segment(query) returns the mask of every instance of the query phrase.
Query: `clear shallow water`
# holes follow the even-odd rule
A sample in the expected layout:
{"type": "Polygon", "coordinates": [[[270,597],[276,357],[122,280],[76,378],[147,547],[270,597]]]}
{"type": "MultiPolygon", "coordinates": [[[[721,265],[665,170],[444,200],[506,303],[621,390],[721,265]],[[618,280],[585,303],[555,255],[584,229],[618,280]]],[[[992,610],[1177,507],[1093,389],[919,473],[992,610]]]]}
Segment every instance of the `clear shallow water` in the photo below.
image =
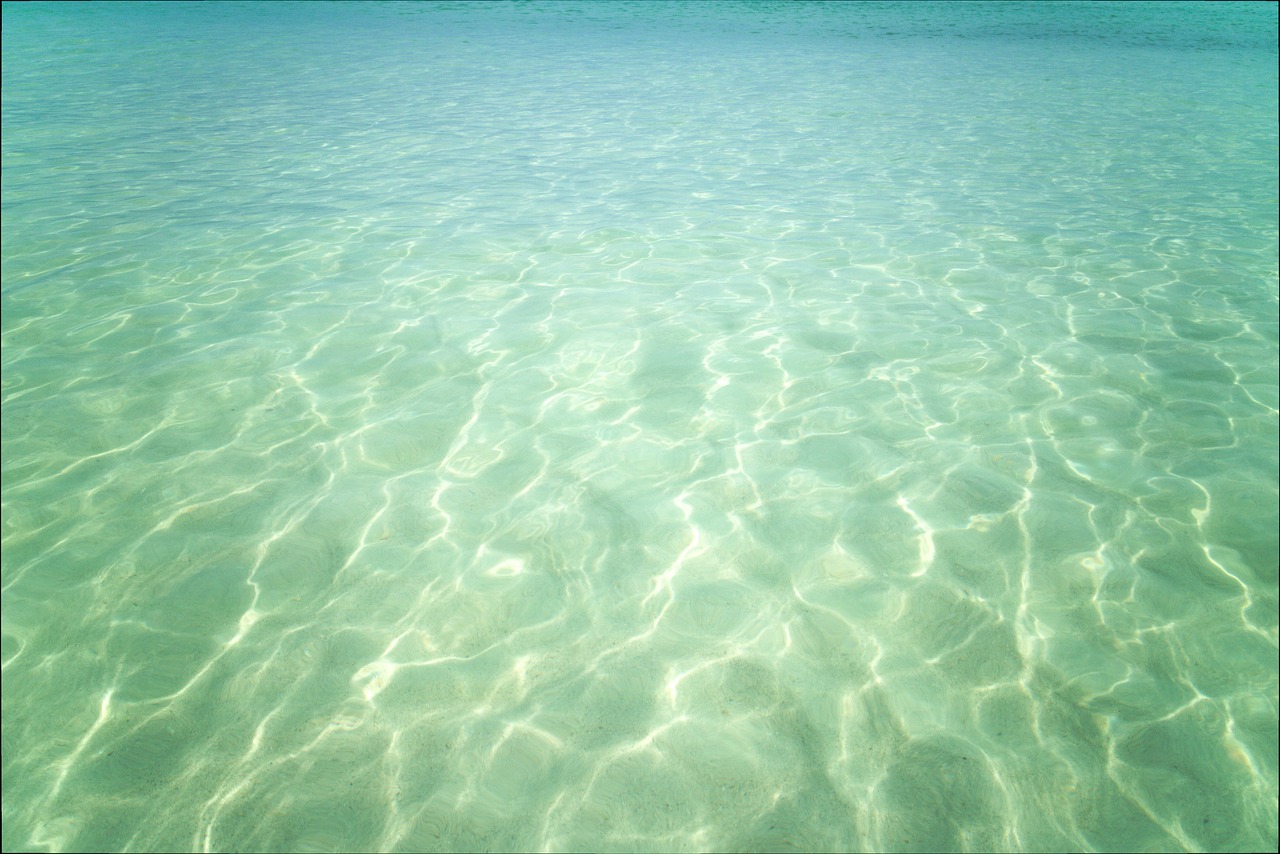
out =
{"type": "Polygon", "coordinates": [[[339,5],[4,6],[3,249],[3,848],[61,850],[749,850],[1274,849],[1277,789],[1277,233],[1275,7],[1266,5],[339,5]]]}

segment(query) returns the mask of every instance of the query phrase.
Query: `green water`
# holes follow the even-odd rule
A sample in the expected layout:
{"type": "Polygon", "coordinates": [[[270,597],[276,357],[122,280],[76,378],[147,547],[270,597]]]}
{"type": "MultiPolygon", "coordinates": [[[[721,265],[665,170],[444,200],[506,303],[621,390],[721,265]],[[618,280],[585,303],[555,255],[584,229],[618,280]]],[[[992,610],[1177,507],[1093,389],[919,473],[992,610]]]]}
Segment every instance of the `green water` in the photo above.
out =
{"type": "Polygon", "coordinates": [[[184,850],[1274,850],[1277,842],[1277,14],[1275,4],[5,4],[3,8],[3,850],[184,850]]]}

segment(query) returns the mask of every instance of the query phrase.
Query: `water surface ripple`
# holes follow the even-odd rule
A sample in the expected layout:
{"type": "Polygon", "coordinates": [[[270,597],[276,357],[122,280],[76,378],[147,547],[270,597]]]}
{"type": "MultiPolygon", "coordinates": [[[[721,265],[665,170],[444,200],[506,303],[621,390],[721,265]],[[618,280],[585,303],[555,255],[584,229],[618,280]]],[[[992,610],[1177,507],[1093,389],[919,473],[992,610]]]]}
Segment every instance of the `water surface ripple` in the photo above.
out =
{"type": "Polygon", "coordinates": [[[1277,174],[1275,7],[1270,4],[939,4],[248,4],[5,5],[3,133],[3,846],[5,850],[1276,850],[1277,782],[1277,174]]]}

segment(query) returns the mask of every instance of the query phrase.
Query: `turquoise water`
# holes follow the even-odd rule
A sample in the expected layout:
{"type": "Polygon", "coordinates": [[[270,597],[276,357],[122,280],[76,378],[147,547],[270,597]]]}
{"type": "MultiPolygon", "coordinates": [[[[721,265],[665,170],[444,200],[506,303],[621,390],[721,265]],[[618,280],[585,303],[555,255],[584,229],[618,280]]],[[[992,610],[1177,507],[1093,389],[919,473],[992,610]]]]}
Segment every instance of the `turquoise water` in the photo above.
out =
{"type": "Polygon", "coordinates": [[[49,4],[3,6],[3,850],[1275,850],[1277,838],[1277,126],[1275,4],[49,4]]]}

